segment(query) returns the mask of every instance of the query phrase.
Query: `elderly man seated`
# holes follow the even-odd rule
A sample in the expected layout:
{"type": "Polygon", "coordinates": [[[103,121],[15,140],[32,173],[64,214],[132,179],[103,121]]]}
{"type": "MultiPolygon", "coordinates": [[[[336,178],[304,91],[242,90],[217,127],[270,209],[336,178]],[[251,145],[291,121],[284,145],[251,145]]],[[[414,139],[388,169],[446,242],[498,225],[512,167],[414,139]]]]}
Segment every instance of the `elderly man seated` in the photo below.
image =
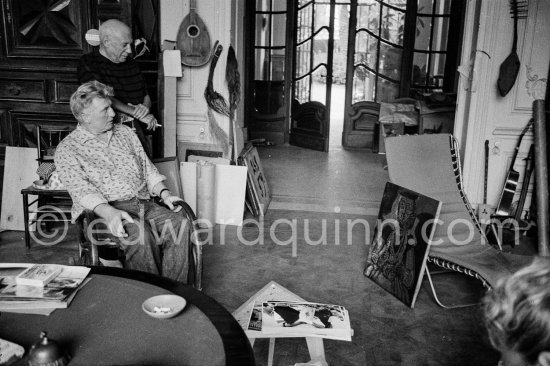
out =
{"type": "Polygon", "coordinates": [[[181,200],[178,196],[173,196],[162,182],[167,178],[160,174],[147,156],[138,138],[131,128],[122,124],[113,124],[115,113],[111,106],[112,88],[96,81],[90,81],[81,85],[71,97],[70,104],[73,113],[78,122],[78,127],[58,145],[55,155],[55,164],[61,179],[73,200],[72,215],[74,221],[85,209],[92,210],[95,214],[104,220],[112,234],[120,238],[120,244],[124,252],[126,267],[162,275],[183,282],[187,282],[189,262],[188,224],[182,215],[176,213],[174,203],[181,200]],[[159,197],[168,208],[162,206],[153,201],[151,197],[159,197]]]}

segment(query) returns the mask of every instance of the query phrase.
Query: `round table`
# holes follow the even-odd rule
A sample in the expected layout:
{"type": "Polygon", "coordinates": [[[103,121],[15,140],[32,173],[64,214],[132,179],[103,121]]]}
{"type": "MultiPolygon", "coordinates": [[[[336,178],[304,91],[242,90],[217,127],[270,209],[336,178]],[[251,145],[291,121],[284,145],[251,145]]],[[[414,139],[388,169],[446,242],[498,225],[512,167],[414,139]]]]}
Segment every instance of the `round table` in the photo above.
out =
{"type": "Polygon", "coordinates": [[[41,331],[47,331],[49,338],[58,341],[71,356],[71,365],[111,365],[115,364],[154,365],[255,365],[253,351],[243,330],[229,312],[213,299],[189,286],[169,279],[143,272],[107,267],[91,267],[91,281],[81,289],[67,309],[58,309],[48,316],[10,313],[1,313],[0,318],[0,337],[23,346],[27,352],[32,344],[38,341],[41,331]],[[141,308],[143,301],[152,296],[173,293],[181,296],[187,300],[187,306],[181,313],[171,319],[158,319],[148,316],[141,308]]]}

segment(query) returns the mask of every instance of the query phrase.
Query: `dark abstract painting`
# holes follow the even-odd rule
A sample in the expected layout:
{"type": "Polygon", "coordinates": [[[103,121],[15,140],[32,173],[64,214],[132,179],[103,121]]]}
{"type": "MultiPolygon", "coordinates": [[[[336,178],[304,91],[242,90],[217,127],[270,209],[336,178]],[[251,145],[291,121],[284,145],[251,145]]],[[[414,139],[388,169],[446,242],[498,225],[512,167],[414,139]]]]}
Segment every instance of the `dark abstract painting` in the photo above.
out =
{"type": "Polygon", "coordinates": [[[379,212],[378,219],[369,251],[366,268],[364,274],[387,291],[412,308],[415,303],[425,269],[426,261],[433,234],[433,229],[440,212],[441,202],[389,182],[386,185],[379,212]]]}

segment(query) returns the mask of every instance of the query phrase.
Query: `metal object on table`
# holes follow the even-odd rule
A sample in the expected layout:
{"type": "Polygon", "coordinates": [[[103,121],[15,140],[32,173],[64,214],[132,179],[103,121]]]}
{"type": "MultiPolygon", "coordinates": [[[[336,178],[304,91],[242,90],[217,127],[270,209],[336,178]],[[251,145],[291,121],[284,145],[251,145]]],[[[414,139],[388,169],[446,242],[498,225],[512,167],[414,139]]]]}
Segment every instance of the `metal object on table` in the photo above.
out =
{"type": "Polygon", "coordinates": [[[70,359],[69,356],[56,341],[50,340],[47,336],[47,332],[43,331],[40,335],[41,340],[34,344],[29,351],[28,360],[28,366],[49,366],[53,365],[58,366],[64,366],[68,364],[70,359]]]}

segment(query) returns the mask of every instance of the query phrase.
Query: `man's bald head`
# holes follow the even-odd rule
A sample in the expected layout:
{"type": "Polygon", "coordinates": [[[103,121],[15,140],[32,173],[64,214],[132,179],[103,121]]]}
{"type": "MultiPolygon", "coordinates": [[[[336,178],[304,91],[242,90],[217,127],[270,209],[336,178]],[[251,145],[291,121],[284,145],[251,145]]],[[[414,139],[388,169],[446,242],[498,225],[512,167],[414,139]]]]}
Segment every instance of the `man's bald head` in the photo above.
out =
{"type": "Polygon", "coordinates": [[[123,63],[127,58],[132,53],[131,49],[132,37],[130,28],[124,23],[116,19],[111,19],[102,23],[99,28],[100,44],[100,53],[114,63],[123,63]]]}

